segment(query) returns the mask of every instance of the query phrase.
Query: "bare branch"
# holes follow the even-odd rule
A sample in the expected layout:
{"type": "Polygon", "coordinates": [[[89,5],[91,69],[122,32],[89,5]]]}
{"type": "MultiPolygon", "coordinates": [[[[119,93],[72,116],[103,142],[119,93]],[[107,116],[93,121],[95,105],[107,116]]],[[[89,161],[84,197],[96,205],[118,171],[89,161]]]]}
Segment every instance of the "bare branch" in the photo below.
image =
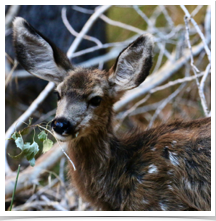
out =
{"type": "MultiPolygon", "coordinates": [[[[64,24],[68,30],[71,34],[77,37],[79,34],[80,33],[76,32],[68,21],[68,20],[66,16],[66,8],[62,8],[62,19],[64,24]]],[[[96,38],[91,36],[85,35],[84,34],[83,39],[84,39],[95,42],[97,45],[101,47],[102,45],[102,43],[96,38]]]]}
{"type": "Polygon", "coordinates": [[[114,21],[107,17],[108,16],[102,15],[101,14],[100,18],[107,23],[111,25],[116,26],[121,28],[126,29],[139,34],[143,34],[147,32],[145,31],[144,31],[135,27],[128,25],[118,21],[114,21]]]}
{"type": "Polygon", "coordinates": [[[165,6],[164,5],[160,5],[158,6],[162,9],[161,10],[165,17],[167,21],[169,26],[172,28],[174,27],[174,23],[168,13],[165,6]]]}
{"type": "Polygon", "coordinates": [[[204,5],[199,5],[192,11],[191,16],[192,17],[194,17],[199,11],[203,6],[204,5]]]}
{"type": "Polygon", "coordinates": [[[76,57],[89,53],[93,52],[100,49],[105,49],[111,47],[117,47],[122,45],[126,45],[128,41],[128,40],[123,42],[109,43],[104,44],[101,46],[94,46],[90,48],[85,49],[74,53],[73,54],[71,57],[72,58],[76,57]]]}
{"type": "Polygon", "coordinates": [[[16,68],[17,68],[18,62],[15,60],[12,68],[6,78],[5,83],[5,89],[7,87],[12,78],[12,76],[16,68]]]}
{"type": "Polygon", "coordinates": [[[6,15],[5,20],[5,29],[8,29],[10,26],[13,20],[17,14],[20,8],[20,5],[14,5],[10,6],[10,7],[6,15]]]}
{"type": "Polygon", "coordinates": [[[195,21],[191,16],[188,11],[184,5],[181,5],[181,7],[185,13],[188,18],[189,19],[190,19],[197,31],[201,38],[203,42],[206,53],[208,57],[209,62],[211,63],[211,51],[210,51],[205,38],[202,32],[195,21]]]}
{"type": "MultiPolygon", "coordinates": [[[[191,57],[191,63],[192,69],[194,73],[195,76],[197,76],[197,72],[199,72],[199,71],[194,64],[192,48],[190,43],[189,34],[189,28],[187,18],[185,15],[185,19],[186,33],[186,37],[188,45],[188,47],[190,50],[190,55],[191,53],[190,59],[191,57]]],[[[196,78],[196,83],[198,88],[199,94],[201,101],[202,106],[206,117],[207,115],[208,117],[208,110],[206,101],[205,96],[203,90],[201,90],[200,84],[198,80],[198,78],[196,78]]],[[[204,46],[205,48],[205,43],[204,46]]]]}
{"type": "Polygon", "coordinates": [[[73,54],[79,45],[81,41],[82,40],[84,35],[87,33],[94,23],[102,13],[103,13],[111,7],[111,5],[105,5],[107,6],[102,6],[95,11],[95,12],[89,19],[84,26],[81,31],[76,38],[70,47],[67,53],[68,58],[70,59],[72,54],[73,54]]]}
{"type": "Polygon", "coordinates": [[[106,62],[110,60],[115,59],[124,48],[125,46],[126,45],[130,43],[138,37],[138,35],[133,36],[132,38],[128,39],[121,44],[118,45],[120,46],[115,46],[117,47],[111,49],[107,54],[96,57],[84,62],[77,64],[80,66],[86,67],[90,67],[98,64],[101,62],[106,62]]]}
{"type": "MultiPolygon", "coordinates": [[[[177,84],[180,84],[194,80],[198,77],[204,76],[202,75],[205,73],[201,73],[196,76],[192,76],[181,78],[183,79],[178,79],[174,81],[171,81],[164,85],[160,86],[157,87],[150,90],[150,91],[143,99],[139,101],[135,104],[129,109],[122,114],[121,115],[120,113],[121,117],[117,116],[116,119],[120,119],[119,123],[116,125],[115,130],[116,131],[118,130],[124,120],[127,116],[131,116],[134,111],[141,105],[147,101],[150,97],[150,95],[158,91],[163,90],[169,87],[173,86],[177,84]]],[[[168,101],[164,99],[162,103],[162,101],[158,102],[155,104],[151,105],[151,109],[152,111],[152,106],[156,107],[162,105],[163,102],[164,104],[168,101]]],[[[168,102],[170,102],[169,100],[168,102]]],[[[134,113],[133,115],[135,115],[134,113]]]]}
{"type": "Polygon", "coordinates": [[[207,77],[210,72],[211,66],[211,64],[209,63],[206,68],[205,73],[204,71],[204,75],[201,81],[200,85],[200,89],[204,94],[204,85],[207,77]]]}
{"type": "Polygon", "coordinates": [[[181,92],[183,88],[185,85],[185,83],[183,83],[183,84],[179,86],[179,88],[165,99],[160,105],[155,112],[152,118],[151,119],[150,124],[149,122],[148,128],[151,128],[155,120],[161,111],[167,104],[168,103],[181,92]]]}
{"type": "Polygon", "coordinates": [[[159,86],[155,88],[151,89],[149,93],[151,93],[151,94],[161,90],[163,90],[169,87],[174,86],[174,85],[183,83],[188,82],[194,80],[195,80],[199,77],[203,76],[204,74],[203,72],[199,74],[196,75],[198,76],[193,76],[185,77],[181,79],[178,79],[174,81],[170,81],[166,84],[165,85],[159,86]]]}
{"type": "MultiPolygon", "coordinates": [[[[44,171],[48,170],[53,167],[56,163],[56,162],[60,160],[63,155],[63,153],[61,149],[66,149],[67,145],[66,143],[62,143],[62,145],[60,149],[58,144],[54,144],[54,145],[51,150],[40,156],[36,161],[36,163],[34,167],[30,166],[23,171],[19,173],[19,182],[17,183],[17,187],[16,192],[20,192],[21,191],[25,188],[30,188],[44,171]]],[[[6,198],[11,197],[13,192],[14,186],[14,182],[16,175],[12,176],[8,176],[6,177],[5,186],[5,196],[6,198]]]]}
{"type": "Polygon", "coordinates": [[[211,32],[211,8],[210,4],[207,8],[205,19],[204,24],[206,38],[210,38],[211,32]]]}

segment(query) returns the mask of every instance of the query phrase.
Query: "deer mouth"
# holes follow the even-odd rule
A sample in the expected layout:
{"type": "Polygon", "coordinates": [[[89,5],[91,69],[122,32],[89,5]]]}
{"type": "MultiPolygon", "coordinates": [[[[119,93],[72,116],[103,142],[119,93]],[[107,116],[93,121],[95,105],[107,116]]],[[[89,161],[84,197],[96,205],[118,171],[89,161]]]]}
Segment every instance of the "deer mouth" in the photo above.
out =
{"type": "Polygon", "coordinates": [[[61,134],[57,133],[53,130],[55,138],[59,141],[64,142],[65,142],[75,139],[79,136],[79,132],[74,133],[70,134],[63,134],[65,133],[61,134]]]}
{"type": "Polygon", "coordinates": [[[72,139],[72,135],[63,135],[59,134],[54,131],[53,130],[55,138],[59,141],[64,142],[66,142],[72,139]]]}

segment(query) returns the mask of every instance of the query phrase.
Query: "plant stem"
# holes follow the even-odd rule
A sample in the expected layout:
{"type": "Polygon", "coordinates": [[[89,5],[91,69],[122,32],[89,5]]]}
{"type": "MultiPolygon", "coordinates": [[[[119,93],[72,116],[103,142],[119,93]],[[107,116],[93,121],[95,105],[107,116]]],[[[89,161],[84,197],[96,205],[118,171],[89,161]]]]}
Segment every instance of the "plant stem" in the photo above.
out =
{"type": "Polygon", "coordinates": [[[20,169],[20,165],[19,163],[18,167],[16,179],[14,188],[11,202],[9,211],[13,210],[12,209],[13,202],[15,193],[16,192],[16,188],[18,180],[19,173],[20,169]]]}

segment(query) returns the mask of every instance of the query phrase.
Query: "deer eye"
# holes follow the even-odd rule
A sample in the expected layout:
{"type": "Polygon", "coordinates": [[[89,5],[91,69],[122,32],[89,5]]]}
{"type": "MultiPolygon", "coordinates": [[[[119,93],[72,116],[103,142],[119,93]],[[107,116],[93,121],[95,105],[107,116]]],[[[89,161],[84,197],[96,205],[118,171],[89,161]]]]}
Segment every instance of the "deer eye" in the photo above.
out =
{"type": "Polygon", "coordinates": [[[99,106],[102,100],[103,99],[99,96],[94,96],[96,97],[91,98],[89,102],[90,105],[95,106],[99,106]]]}
{"type": "Polygon", "coordinates": [[[61,98],[59,92],[55,91],[54,92],[54,93],[57,97],[57,101],[59,101],[61,98]]]}

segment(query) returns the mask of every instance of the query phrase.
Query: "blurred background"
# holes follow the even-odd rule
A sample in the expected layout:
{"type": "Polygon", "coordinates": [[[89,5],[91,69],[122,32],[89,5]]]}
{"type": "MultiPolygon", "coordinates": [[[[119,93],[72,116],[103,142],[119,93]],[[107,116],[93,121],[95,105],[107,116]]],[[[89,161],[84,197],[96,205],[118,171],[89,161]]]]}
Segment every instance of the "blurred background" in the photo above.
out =
{"type": "MultiPolygon", "coordinates": [[[[10,138],[15,129],[19,131],[27,125],[19,122],[19,117],[24,115],[26,123],[32,117],[32,124],[38,124],[45,125],[52,120],[55,115],[56,103],[56,98],[51,89],[39,103],[37,97],[44,89],[48,82],[39,79],[27,73],[15,60],[12,38],[12,21],[17,15],[25,18],[30,24],[53,42],[66,53],[73,64],[79,66],[90,67],[108,70],[113,64],[120,51],[141,34],[150,33],[154,36],[155,45],[153,65],[150,75],[142,85],[138,88],[126,93],[121,100],[114,105],[115,119],[115,132],[120,136],[128,132],[133,127],[149,128],[177,119],[191,120],[211,115],[211,41],[211,7],[202,5],[180,6],[165,5],[119,6],[98,6],[94,5],[82,6],[48,6],[32,5],[12,6],[6,5],[5,10],[5,123],[6,138],[10,138]],[[80,43],[72,46],[76,49],[71,52],[70,48],[79,33],[87,23],[88,29],[80,43]],[[28,116],[29,108],[34,101],[38,106],[28,116]],[[92,15],[102,9],[104,13],[96,15],[96,20],[92,20],[92,15]]],[[[20,153],[14,142],[7,140],[5,145],[6,155],[5,163],[6,167],[6,211],[10,204],[17,167],[21,164],[20,180],[27,185],[20,184],[14,200],[13,210],[94,210],[76,194],[75,190],[71,186],[67,176],[67,165],[68,161],[63,153],[55,146],[45,154],[42,154],[42,142],[34,135],[41,132],[36,128],[24,136],[25,141],[30,142],[34,139],[39,145],[40,150],[36,157],[38,159],[35,166],[31,167],[25,158],[17,160],[11,158],[6,154],[16,155],[20,153]],[[55,155],[55,159],[50,156],[50,152],[55,155]],[[45,166],[42,162],[49,162],[45,166]]]]}

